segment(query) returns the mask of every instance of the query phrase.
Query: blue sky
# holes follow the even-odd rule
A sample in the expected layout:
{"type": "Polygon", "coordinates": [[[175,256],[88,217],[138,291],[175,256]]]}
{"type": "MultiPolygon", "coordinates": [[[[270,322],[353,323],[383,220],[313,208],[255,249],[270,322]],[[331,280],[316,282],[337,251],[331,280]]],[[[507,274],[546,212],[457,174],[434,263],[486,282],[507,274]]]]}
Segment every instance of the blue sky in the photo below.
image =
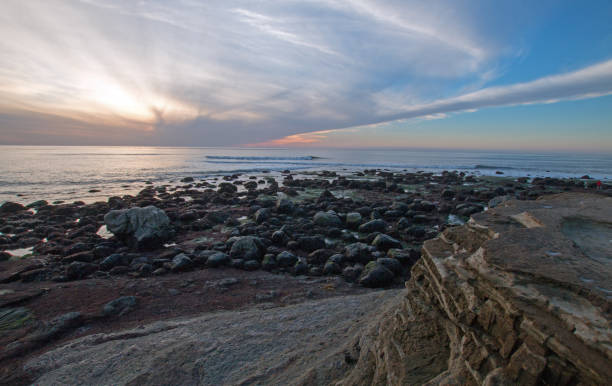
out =
{"type": "Polygon", "coordinates": [[[612,3],[608,1],[402,1],[380,0],[234,1],[154,0],[148,1],[94,0],[5,0],[0,3],[0,52],[0,144],[46,144],[228,146],[414,147],[541,150],[612,151],[612,3]]]}

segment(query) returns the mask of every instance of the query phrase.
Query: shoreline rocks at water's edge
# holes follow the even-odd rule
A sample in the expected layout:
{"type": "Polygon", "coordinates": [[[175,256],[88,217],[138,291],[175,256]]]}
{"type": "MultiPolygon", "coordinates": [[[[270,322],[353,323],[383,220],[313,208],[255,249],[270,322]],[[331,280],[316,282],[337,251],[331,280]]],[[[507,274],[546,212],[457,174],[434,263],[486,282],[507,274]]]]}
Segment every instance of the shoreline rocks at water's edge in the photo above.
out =
{"type": "Polygon", "coordinates": [[[162,276],[181,275],[191,271],[234,268],[246,271],[265,270],[274,273],[313,277],[334,277],[366,287],[400,287],[410,274],[410,268],[419,258],[422,243],[447,227],[447,216],[452,215],[461,220],[484,209],[492,198],[503,196],[532,200],[543,194],[584,188],[570,180],[542,180],[537,183],[508,179],[481,179],[452,172],[435,175],[428,173],[395,173],[384,171],[365,171],[351,177],[326,174],[304,178],[286,176],[282,186],[276,183],[250,185],[244,192],[235,188],[243,183],[238,176],[229,178],[215,190],[196,182],[174,188],[151,186],[135,196],[112,197],[106,202],[87,204],[80,202],[59,205],[37,204],[35,210],[18,205],[9,205],[0,219],[0,248],[6,250],[33,247],[33,256],[3,262],[0,281],[3,285],[101,279],[118,277],[155,279],[162,276]],[[98,233],[103,224],[116,233],[115,237],[103,238],[98,233]]]}
{"type": "MultiPolygon", "coordinates": [[[[34,256],[43,262],[41,267],[34,264],[31,269],[0,278],[0,283],[15,280],[62,280],[127,273],[134,276],[159,275],[168,272],[225,265],[245,269],[260,269],[265,255],[264,269],[276,272],[303,273],[316,276],[338,271],[331,263],[336,264],[349,280],[357,280],[367,264],[382,258],[396,258],[387,251],[394,249],[420,249],[421,243],[445,228],[449,214],[455,222],[509,198],[532,199],[544,193],[584,189],[581,181],[550,179],[534,179],[530,184],[524,179],[479,179],[462,173],[448,172],[437,175],[430,173],[400,173],[367,170],[352,177],[335,175],[336,179],[320,178],[296,178],[286,174],[281,188],[276,182],[261,187],[256,183],[240,193],[235,186],[243,184],[238,174],[225,179],[216,192],[204,183],[195,183],[170,189],[164,186],[145,188],[137,196],[111,197],[107,202],[49,205],[43,201],[36,202],[36,212],[19,204],[5,203],[0,209],[5,214],[0,220],[0,248],[7,250],[32,247],[34,256]],[[297,266],[288,267],[275,265],[276,256],[285,250],[298,256],[297,266]],[[372,246],[357,259],[345,253],[345,247],[357,242],[372,246]],[[191,261],[178,270],[172,259],[181,253],[191,261]],[[227,253],[229,258],[207,264],[208,257],[215,252],[227,253]],[[105,239],[97,234],[102,224],[116,237],[105,239]],[[350,197],[336,197],[330,190],[350,192],[350,197]],[[328,261],[333,254],[345,254],[343,261],[328,261]]],[[[401,283],[409,268],[405,260],[397,260],[405,267],[394,282],[401,283]]],[[[332,174],[320,172],[324,177],[332,174]]],[[[391,279],[381,285],[391,284],[391,279]]]]}

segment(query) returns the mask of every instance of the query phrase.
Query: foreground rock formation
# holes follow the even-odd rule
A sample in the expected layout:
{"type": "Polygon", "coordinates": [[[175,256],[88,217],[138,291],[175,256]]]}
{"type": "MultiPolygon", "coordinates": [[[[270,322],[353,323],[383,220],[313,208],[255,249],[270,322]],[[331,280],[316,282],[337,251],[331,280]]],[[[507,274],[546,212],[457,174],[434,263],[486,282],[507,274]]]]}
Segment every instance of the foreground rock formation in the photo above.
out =
{"type": "Polygon", "coordinates": [[[91,335],[44,354],[26,364],[26,371],[40,376],[34,383],[40,385],[77,384],[115,385],[130,384],[157,385],[294,384],[326,384],[347,369],[344,353],[337,350],[358,333],[369,320],[375,320],[378,307],[396,308],[398,289],[361,295],[340,297],[269,309],[253,309],[244,311],[212,313],[196,318],[159,322],[144,327],[117,333],[91,335]]]}
{"type": "Polygon", "coordinates": [[[612,198],[583,194],[560,194],[533,201],[505,201],[489,211],[474,215],[467,225],[446,230],[436,238],[425,242],[421,259],[414,266],[406,290],[379,291],[364,295],[340,297],[278,308],[209,314],[193,319],[161,322],[126,332],[85,337],[30,360],[25,369],[38,377],[36,384],[82,383],[109,384],[143,383],[148,384],[337,384],[341,385],[460,384],[502,385],[507,384],[608,384],[612,376],[612,268],[610,261],[612,254],[612,198]]]}
{"type": "Polygon", "coordinates": [[[467,225],[448,229],[438,237],[424,244],[422,257],[414,267],[402,305],[382,319],[377,330],[360,338],[359,361],[352,372],[344,379],[343,384],[469,384],[497,385],[502,384],[608,384],[612,378],[612,330],[611,326],[612,272],[612,199],[582,194],[563,194],[528,202],[509,201],[490,211],[475,215],[467,225]]]}

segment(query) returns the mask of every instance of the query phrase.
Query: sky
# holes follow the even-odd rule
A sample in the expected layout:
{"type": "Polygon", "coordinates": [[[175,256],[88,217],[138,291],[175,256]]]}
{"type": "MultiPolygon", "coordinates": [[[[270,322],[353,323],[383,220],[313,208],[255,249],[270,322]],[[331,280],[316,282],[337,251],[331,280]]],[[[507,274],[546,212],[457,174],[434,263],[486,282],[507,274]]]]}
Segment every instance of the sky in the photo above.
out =
{"type": "Polygon", "coordinates": [[[586,151],[612,153],[612,1],[513,0],[509,1],[318,0],[203,1],[187,0],[1,0],[0,13],[0,144],[39,145],[123,145],[293,147],[384,147],[586,151]]]}

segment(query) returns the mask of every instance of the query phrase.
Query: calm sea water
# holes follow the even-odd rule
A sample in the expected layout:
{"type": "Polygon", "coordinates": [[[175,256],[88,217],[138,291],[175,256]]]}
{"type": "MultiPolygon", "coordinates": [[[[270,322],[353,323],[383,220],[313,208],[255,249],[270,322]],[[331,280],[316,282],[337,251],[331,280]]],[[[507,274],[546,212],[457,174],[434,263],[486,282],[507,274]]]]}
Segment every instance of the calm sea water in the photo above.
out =
{"type": "Polygon", "coordinates": [[[131,194],[143,188],[146,180],[156,184],[177,182],[184,177],[204,178],[238,172],[260,174],[264,171],[277,172],[287,169],[304,171],[322,169],[338,171],[362,170],[368,168],[381,168],[414,171],[420,170],[429,171],[456,170],[485,175],[493,175],[498,170],[509,176],[525,176],[578,177],[587,174],[596,179],[612,180],[612,155],[592,154],[539,154],[468,151],[398,150],[266,149],[135,147],[82,147],[0,146],[0,203],[8,200],[27,203],[40,199],[90,202],[113,195],[131,194]]]}

